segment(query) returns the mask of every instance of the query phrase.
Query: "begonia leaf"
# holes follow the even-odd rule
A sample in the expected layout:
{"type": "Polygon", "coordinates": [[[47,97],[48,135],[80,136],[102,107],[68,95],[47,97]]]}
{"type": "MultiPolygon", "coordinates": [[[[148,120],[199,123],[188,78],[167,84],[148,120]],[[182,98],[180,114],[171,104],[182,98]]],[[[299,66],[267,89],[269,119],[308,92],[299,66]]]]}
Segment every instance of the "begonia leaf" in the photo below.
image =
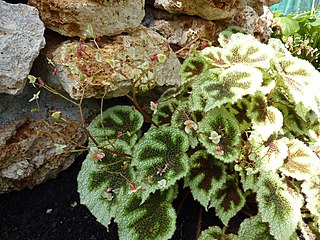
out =
{"type": "Polygon", "coordinates": [[[198,200],[206,209],[210,202],[212,194],[224,185],[226,181],[226,166],[220,161],[214,157],[203,150],[199,150],[190,157],[190,170],[188,175],[185,181],[185,186],[189,186],[194,199],[198,200]]]}
{"type": "Polygon", "coordinates": [[[277,174],[270,172],[263,172],[260,177],[257,187],[257,198],[259,210],[262,218],[262,221],[268,223],[270,228],[270,233],[278,240],[286,240],[290,239],[290,236],[294,233],[299,221],[301,218],[301,214],[300,209],[302,205],[302,201],[289,192],[288,187],[281,180],[277,174]]]}
{"type": "Polygon", "coordinates": [[[159,189],[163,190],[168,188],[176,183],[176,181],[187,175],[189,167],[188,164],[188,157],[186,153],[189,147],[189,143],[187,135],[179,129],[171,126],[161,126],[161,127],[149,130],[134,147],[132,165],[139,169],[137,181],[142,184],[144,183],[145,190],[142,194],[142,200],[145,201],[149,195],[159,189]]]}
{"type": "Polygon", "coordinates": [[[220,227],[216,226],[213,226],[201,232],[200,236],[199,236],[198,240],[222,240],[220,239],[227,240],[241,240],[234,234],[226,234],[220,227]]]}
{"type": "MultiPolygon", "coordinates": [[[[92,121],[88,127],[88,130],[97,142],[108,140],[117,139],[123,140],[128,142],[131,146],[134,145],[138,138],[139,132],[142,126],[144,120],[142,115],[138,111],[133,109],[129,106],[115,106],[105,111],[100,115],[99,115],[92,121]]],[[[89,146],[93,146],[93,143],[90,139],[89,146]]]]}
{"type": "Polygon", "coordinates": [[[298,139],[292,139],[287,143],[288,149],[288,155],[284,162],[284,163],[280,169],[282,173],[286,175],[294,178],[298,180],[308,180],[310,177],[320,175],[320,160],[317,156],[311,149],[298,139]]]}
{"type": "Polygon", "coordinates": [[[118,224],[119,232],[119,240],[140,240],[144,239],[163,240],[171,239],[175,230],[176,214],[174,209],[171,203],[177,194],[177,188],[172,187],[165,191],[158,191],[150,195],[149,199],[142,204],[141,203],[142,200],[140,196],[136,194],[132,194],[129,199],[123,202],[122,206],[115,220],[118,224]]]}
{"type": "Polygon", "coordinates": [[[229,220],[233,217],[242,209],[245,204],[245,195],[238,184],[237,176],[233,175],[227,175],[227,179],[225,184],[213,194],[210,207],[215,207],[216,214],[220,219],[224,225],[228,226],[229,220]]]}
{"type": "Polygon", "coordinates": [[[207,149],[208,153],[212,154],[217,158],[223,161],[228,162],[233,162],[238,157],[239,153],[237,148],[240,143],[241,135],[238,122],[234,117],[223,108],[215,108],[208,112],[204,118],[199,122],[199,132],[200,134],[199,139],[203,146],[207,149]],[[221,137],[219,143],[214,142],[210,139],[211,133],[214,131],[221,137]]]}
{"type": "MultiPolygon", "coordinates": [[[[105,153],[104,158],[98,162],[88,158],[83,163],[77,179],[78,183],[78,190],[80,197],[80,202],[85,205],[101,224],[107,227],[110,223],[112,218],[116,216],[117,209],[129,190],[129,185],[125,178],[131,179],[132,175],[132,170],[126,163],[126,158],[120,155],[105,153]]],[[[115,143],[116,150],[129,154],[132,152],[129,146],[126,142],[120,140],[115,143]]]]}

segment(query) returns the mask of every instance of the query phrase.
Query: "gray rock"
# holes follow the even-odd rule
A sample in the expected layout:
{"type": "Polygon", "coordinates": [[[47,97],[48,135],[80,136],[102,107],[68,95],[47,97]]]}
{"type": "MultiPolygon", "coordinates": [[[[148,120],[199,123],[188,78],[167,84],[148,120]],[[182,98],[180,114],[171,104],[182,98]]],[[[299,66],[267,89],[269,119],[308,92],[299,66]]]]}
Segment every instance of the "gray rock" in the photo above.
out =
{"type": "Polygon", "coordinates": [[[0,1],[0,78],[0,93],[5,93],[14,95],[21,93],[25,85],[27,76],[28,76],[34,60],[38,56],[40,51],[45,45],[45,40],[43,36],[45,28],[39,17],[37,9],[33,7],[22,4],[9,4],[1,0],[0,1]]]}
{"type": "Polygon", "coordinates": [[[144,0],[81,0],[83,1],[75,0],[29,0],[29,4],[38,8],[40,13],[41,19],[45,23],[46,27],[59,33],[66,36],[77,36],[82,37],[88,32],[86,32],[88,25],[91,25],[96,35],[101,36],[110,36],[119,34],[125,32],[131,31],[137,27],[141,22],[144,16],[144,0]]]}

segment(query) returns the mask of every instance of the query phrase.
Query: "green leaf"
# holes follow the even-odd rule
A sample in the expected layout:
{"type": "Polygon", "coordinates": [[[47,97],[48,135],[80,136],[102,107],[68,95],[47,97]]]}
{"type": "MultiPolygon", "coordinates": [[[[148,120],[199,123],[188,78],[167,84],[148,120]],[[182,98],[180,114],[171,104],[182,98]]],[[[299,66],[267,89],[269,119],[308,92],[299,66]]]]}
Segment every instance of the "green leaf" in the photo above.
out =
{"type": "Polygon", "coordinates": [[[168,188],[176,183],[176,181],[186,176],[189,169],[188,162],[188,157],[186,152],[189,148],[189,143],[187,135],[177,128],[169,126],[162,126],[158,128],[150,130],[145,134],[135,146],[133,156],[132,165],[136,167],[139,171],[138,180],[139,184],[144,184],[146,190],[143,192],[142,199],[144,202],[149,195],[159,189],[163,190],[168,188]]]}
{"type": "Polygon", "coordinates": [[[178,101],[176,99],[172,99],[162,102],[160,102],[158,103],[157,112],[153,115],[152,120],[159,125],[170,125],[171,121],[172,115],[178,105],[178,101]]]}
{"type": "Polygon", "coordinates": [[[255,137],[260,138],[265,141],[273,134],[276,133],[281,130],[281,129],[283,125],[283,118],[282,113],[276,108],[271,106],[266,108],[266,113],[265,111],[264,115],[259,115],[260,118],[252,120],[252,127],[254,131],[252,133],[250,137],[250,138],[254,138],[255,137]],[[260,122],[264,117],[265,120],[260,122]]]}
{"type": "MultiPolygon", "coordinates": [[[[307,202],[306,206],[312,214],[316,217],[316,221],[319,227],[320,223],[320,177],[318,176],[313,176],[312,178],[307,181],[304,181],[301,187],[302,187],[302,191],[306,196],[306,202],[307,202]]],[[[319,230],[318,228],[318,232],[320,232],[319,230]]]]}
{"type": "Polygon", "coordinates": [[[226,234],[220,227],[216,226],[212,226],[207,229],[201,232],[201,234],[198,240],[233,240],[237,240],[239,239],[238,236],[237,236],[233,234],[226,234]]]}
{"type": "MultiPolygon", "coordinates": [[[[181,130],[186,132],[186,124],[185,126],[186,121],[190,120],[194,121],[194,124],[197,124],[197,118],[196,114],[192,112],[189,106],[188,102],[182,102],[176,109],[172,115],[171,124],[171,125],[176,127],[180,129],[181,130]]],[[[198,142],[196,131],[198,129],[195,129],[191,128],[187,133],[189,140],[190,145],[193,149],[194,148],[198,145],[199,141],[198,142]]],[[[202,117],[201,113],[198,117],[202,117]]]]}
{"type": "Polygon", "coordinates": [[[165,191],[158,191],[150,196],[148,200],[141,205],[141,199],[138,195],[134,194],[126,201],[124,201],[121,209],[115,220],[117,222],[119,230],[119,240],[140,240],[144,239],[163,240],[170,239],[175,231],[176,215],[175,211],[171,203],[176,196],[178,189],[173,187],[165,191]]]}
{"type": "Polygon", "coordinates": [[[260,177],[257,187],[257,199],[258,203],[259,211],[262,217],[262,221],[269,223],[270,233],[278,240],[285,240],[289,239],[296,229],[299,221],[301,218],[301,214],[300,209],[302,205],[302,201],[294,196],[290,193],[287,187],[280,179],[277,174],[269,172],[263,172],[260,177]]]}
{"type": "Polygon", "coordinates": [[[217,71],[209,71],[200,78],[201,84],[201,90],[192,94],[197,94],[204,98],[206,102],[205,109],[206,112],[216,107],[220,107],[222,105],[226,103],[234,103],[245,95],[252,94],[261,87],[262,81],[262,73],[257,69],[249,66],[241,65],[235,65],[225,70],[219,75],[217,75],[217,71]]]}
{"type": "Polygon", "coordinates": [[[235,104],[228,104],[225,106],[228,112],[238,121],[240,128],[241,132],[242,132],[250,128],[251,126],[251,119],[248,117],[247,112],[248,107],[249,109],[250,102],[248,99],[244,98],[240,99],[242,100],[238,100],[235,104]]]}
{"type": "Polygon", "coordinates": [[[299,31],[300,27],[297,21],[296,21],[289,17],[285,16],[281,17],[278,17],[273,20],[278,24],[281,29],[283,35],[286,36],[292,35],[298,31],[299,31]]]}
{"type": "Polygon", "coordinates": [[[207,61],[211,64],[216,67],[227,67],[229,64],[225,62],[225,61],[223,58],[223,53],[224,49],[223,48],[215,47],[207,47],[201,51],[200,55],[205,57],[207,61]]]}
{"type": "Polygon", "coordinates": [[[248,109],[248,116],[256,122],[259,123],[266,121],[267,117],[267,106],[268,108],[267,100],[264,94],[259,91],[257,91],[252,97],[252,99],[250,105],[248,109]]]}
{"type": "Polygon", "coordinates": [[[264,144],[264,145],[258,148],[257,149],[256,153],[258,156],[257,162],[260,169],[264,171],[272,171],[274,172],[280,168],[283,164],[288,155],[288,149],[287,142],[290,140],[286,138],[283,138],[276,140],[272,138],[272,135],[264,144]]]}
{"type": "Polygon", "coordinates": [[[263,222],[260,215],[258,215],[253,217],[245,219],[241,224],[238,232],[239,236],[239,239],[248,240],[255,240],[259,239],[264,240],[274,240],[274,238],[270,233],[270,229],[267,223],[263,222]]]}
{"type": "Polygon", "coordinates": [[[276,56],[281,57],[288,55],[290,55],[291,57],[291,55],[290,51],[288,51],[284,44],[281,41],[281,40],[274,38],[270,38],[272,39],[269,39],[268,45],[272,47],[275,50],[276,56]]]}
{"type": "Polygon", "coordinates": [[[283,166],[280,168],[281,172],[287,176],[293,177],[298,180],[308,180],[310,177],[320,175],[320,160],[314,152],[307,146],[302,142],[296,139],[292,139],[287,143],[288,147],[288,155],[284,162],[283,166]]]}
{"type": "MultiPolygon", "coordinates": [[[[110,154],[106,153],[102,162],[96,162],[88,158],[84,160],[77,179],[78,185],[78,190],[80,197],[80,202],[85,205],[101,224],[107,227],[110,223],[112,218],[116,217],[117,208],[126,196],[129,185],[123,176],[130,180],[132,173],[131,169],[126,163],[126,159],[119,155],[110,154]]],[[[115,144],[118,151],[122,151],[125,153],[130,154],[130,147],[123,141],[119,140],[115,144]]]]}
{"type": "Polygon", "coordinates": [[[199,150],[190,157],[190,170],[188,175],[185,181],[185,186],[189,186],[191,190],[193,197],[197,200],[206,208],[207,208],[210,202],[212,194],[220,188],[221,188],[226,181],[226,166],[221,162],[217,159],[203,150],[199,150]]]}
{"type": "MultiPolygon", "coordinates": [[[[317,80],[320,78],[320,74],[310,63],[305,60],[300,59],[293,57],[289,57],[287,56],[274,59],[276,70],[282,78],[282,83],[287,90],[287,92],[289,95],[289,100],[294,102],[297,106],[305,108],[305,110],[301,112],[301,110],[296,113],[304,119],[306,114],[308,110],[312,110],[320,118],[320,108],[319,106],[320,102],[319,98],[320,92],[320,82],[317,80]]],[[[297,107],[295,111],[299,110],[297,107]]]]}
{"type": "Polygon", "coordinates": [[[244,29],[238,26],[229,26],[227,29],[219,33],[219,37],[218,40],[221,46],[225,48],[227,46],[228,46],[231,36],[236,33],[244,33],[245,35],[246,31],[244,29]]]}
{"type": "MultiPolygon", "coordinates": [[[[100,142],[109,139],[119,139],[128,142],[132,147],[137,140],[139,132],[141,128],[144,121],[143,117],[137,110],[133,110],[130,106],[117,106],[110,108],[94,119],[87,128],[96,141],[100,142]]],[[[92,141],[89,141],[89,147],[94,145],[92,141]]]]}
{"type": "Polygon", "coordinates": [[[187,58],[181,66],[180,71],[181,81],[181,85],[185,84],[186,83],[191,82],[196,78],[197,78],[203,73],[207,71],[209,67],[209,65],[206,59],[207,58],[205,58],[201,56],[196,56],[198,57],[191,57],[187,58]]]}
{"type": "Polygon", "coordinates": [[[227,45],[224,49],[223,57],[226,63],[228,63],[231,65],[239,64],[259,68],[266,69],[266,70],[270,68],[270,61],[275,55],[274,49],[266,44],[263,44],[251,35],[247,35],[240,33],[232,34],[227,45]]]}
{"type": "Polygon", "coordinates": [[[242,209],[245,204],[245,196],[238,184],[237,176],[233,175],[228,175],[227,178],[226,184],[225,184],[213,194],[213,195],[210,207],[215,207],[216,214],[220,219],[224,225],[228,226],[229,220],[233,217],[242,209]]]}
{"type": "Polygon", "coordinates": [[[199,138],[200,141],[210,154],[214,155],[217,158],[226,162],[233,162],[239,156],[239,152],[238,148],[241,140],[241,135],[238,122],[234,117],[223,108],[216,108],[208,112],[204,118],[199,123],[199,131],[200,135],[199,138]],[[211,135],[214,131],[221,136],[220,140],[218,144],[214,142],[210,139],[211,135]]]}

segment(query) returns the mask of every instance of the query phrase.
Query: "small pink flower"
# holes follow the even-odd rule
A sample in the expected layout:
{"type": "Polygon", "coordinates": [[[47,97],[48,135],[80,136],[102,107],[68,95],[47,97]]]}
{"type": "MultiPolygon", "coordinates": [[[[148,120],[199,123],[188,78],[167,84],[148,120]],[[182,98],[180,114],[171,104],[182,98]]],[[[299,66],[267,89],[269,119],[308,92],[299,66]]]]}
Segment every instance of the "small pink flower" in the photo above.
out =
{"type": "Polygon", "coordinates": [[[220,155],[224,155],[224,152],[220,144],[219,146],[218,144],[217,149],[217,153],[220,155]]]}
{"type": "Polygon", "coordinates": [[[151,56],[150,57],[150,61],[155,62],[153,61],[157,60],[158,56],[159,55],[155,54],[151,56]]]}
{"type": "Polygon", "coordinates": [[[42,88],[44,85],[44,81],[40,78],[38,79],[39,83],[39,87],[42,88]]]}
{"type": "Polygon", "coordinates": [[[96,147],[91,147],[89,153],[88,158],[94,161],[98,161],[103,159],[105,156],[105,155],[101,150],[96,147]]]}
{"type": "Polygon", "coordinates": [[[130,189],[128,193],[129,195],[136,192],[140,190],[145,190],[142,186],[138,186],[134,183],[132,182],[130,183],[130,187],[131,191],[130,189]]]}
{"type": "Polygon", "coordinates": [[[157,102],[150,101],[150,108],[153,112],[153,114],[156,114],[157,112],[157,110],[159,103],[157,102]]]}
{"type": "Polygon", "coordinates": [[[119,130],[117,133],[118,136],[120,136],[124,133],[123,132],[119,130]]]}

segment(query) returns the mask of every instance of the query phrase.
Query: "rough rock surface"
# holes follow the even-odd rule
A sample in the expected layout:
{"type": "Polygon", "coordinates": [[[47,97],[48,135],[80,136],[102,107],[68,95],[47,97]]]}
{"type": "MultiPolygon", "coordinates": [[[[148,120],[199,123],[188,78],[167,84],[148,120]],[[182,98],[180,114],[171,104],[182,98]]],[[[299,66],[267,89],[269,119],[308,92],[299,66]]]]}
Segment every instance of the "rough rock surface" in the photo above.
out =
{"type": "Polygon", "coordinates": [[[144,23],[151,29],[161,34],[170,44],[174,44],[178,45],[182,47],[191,41],[196,37],[200,35],[204,38],[209,40],[213,42],[217,42],[218,33],[228,27],[228,23],[223,21],[215,22],[207,20],[202,19],[197,17],[185,15],[180,15],[172,14],[162,10],[149,7],[146,7],[146,14],[147,18],[144,23]]]}
{"type": "MultiPolygon", "coordinates": [[[[48,58],[52,57],[53,62],[57,70],[54,76],[51,71],[45,71],[47,74],[42,78],[55,87],[60,82],[63,87],[73,99],[88,98],[110,98],[122,96],[128,91],[131,86],[131,82],[136,76],[140,76],[141,72],[138,68],[147,68],[144,62],[149,62],[152,70],[147,72],[145,79],[155,79],[155,86],[165,86],[180,85],[179,74],[180,63],[176,56],[173,55],[169,45],[166,40],[157,33],[141,26],[131,35],[119,35],[113,38],[103,38],[98,41],[99,47],[99,52],[92,42],[81,43],[75,40],[63,42],[59,47],[46,52],[48,58]],[[151,62],[149,57],[160,53],[165,54],[168,56],[165,62],[160,64],[157,61],[151,62]],[[110,67],[109,62],[113,62],[115,66],[110,67]]],[[[145,83],[143,77],[136,83],[141,87],[141,83],[145,83]]],[[[36,68],[44,70],[41,66],[36,68]]]]}
{"type": "Polygon", "coordinates": [[[29,0],[29,4],[38,8],[42,20],[48,28],[58,32],[63,35],[68,36],[84,36],[89,24],[91,25],[96,35],[101,36],[105,35],[110,36],[133,30],[135,28],[140,24],[144,16],[144,0],[79,0],[29,0]]]}
{"type": "Polygon", "coordinates": [[[268,7],[264,7],[264,12],[260,17],[253,8],[249,6],[246,6],[244,10],[240,12],[235,16],[234,21],[236,25],[241,27],[247,31],[249,33],[260,39],[260,41],[264,42],[270,38],[271,37],[272,29],[271,27],[273,18],[273,14],[268,7]]]}
{"type": "Polygon", "coordinates": [[[43,36],[45,28],[39,17],[37,9],[33,7],[22,4],[9,4],[0,0],[0,78],[0,93],[14,94],[13,95],[21,93],[25,85],[27,76],[28,76],[34,60],[38,55],[40,51],[45,45],[45,40],[43,36]]]}
{"type": "MultiPolygon", "coordinates": [[[[171,13],[181,13],[191,15],[195,15],[199,16],[204,19],[211,20],[219,20],[223,19],[232,18],[240,11],[246,6],[251,6],[255,9],[260,9],[262,10],[262,6],[265,5],[269,6],[281,1],[279,0],[228,0],[224,1],[208,0],[196,0],[192,1],[188,0],[155,0],[154,6],[158,8],[164,9],[171,13]]],[[[260,11],[256,11],[259,13],[260,11]]]]}
{"type": "Polygon", "coordinates": [[[79,153],[58,153],[56,144],[60,144],[64,146],[64,150],[72,151],[76,149],[75,143],[80,146],[85,144],[87,138],[84,132],[75,127],[61,123],[50,122],[51,126],[49,127],[41,121],[32,121],[24,117],[22,117],[15,121],[11,121],[9,124],[0,126],[1,135],[0,138],[0,193],[9,192],[15,190],[20,190],[24,188],[31,188],[36,185],[56,176],[57,173],[69,167],[79,153]]]}

